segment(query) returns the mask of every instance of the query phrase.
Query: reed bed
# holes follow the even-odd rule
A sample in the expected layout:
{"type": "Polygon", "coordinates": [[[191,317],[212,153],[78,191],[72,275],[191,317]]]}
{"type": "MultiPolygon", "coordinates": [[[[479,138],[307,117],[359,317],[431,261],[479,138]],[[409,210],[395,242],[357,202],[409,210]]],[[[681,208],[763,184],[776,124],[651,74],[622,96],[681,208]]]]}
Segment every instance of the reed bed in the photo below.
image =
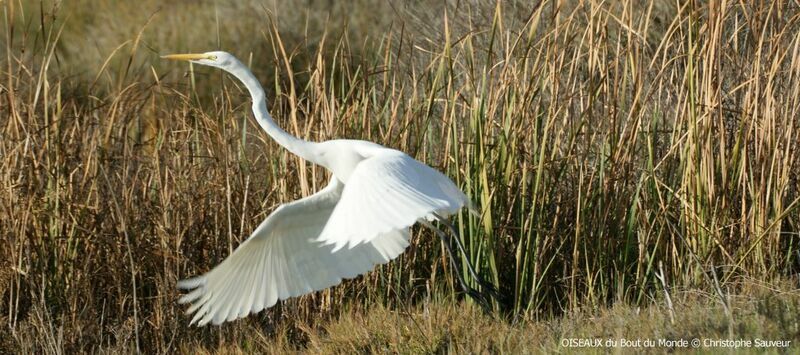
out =
{"type": "Polygon", "coordinates": [[[252,121],[247,94],[234,80],[211,69],[160,62],[160,53],[226,49],[250,64],[269,92],[272,115],[290,132],[310,140],[345,138],[375,141],[406,152],[451,176],[480,209],[478,216],[465,213],[454,217],[472,262],[510,298],[507,304],[495,304],[496,317],[506,322],[530,322],[615,305],[664,305],[679,290],[703,290],[725,307],[746,279],[767,283],[796,276],[799,263],[798,118],[800,107],[800,7],[796,2],[674,1],[617,1],[421,2],[415,6],[363,0],[354,11],[311,4],[304,16],[281,18],[293,5],[277,1],[265,6],[177,2],[145,16],[124,3],[77,1],[72,4],[2,2],[5,54],[0,57],[0,271],[0,348],[14,349],[24,342],[37,352],[121,349],[168,353],[187,344],[209,345],[234,342],[258,328],[266,338],[301,345],[309,342],[307,326],[377,306],[399,310],[439,303],[468,302],[456,290],[441,246],[429,231],[414,228],[412,247],[395,262],[335,288],[285,302],[260,314],[217,328],[190,329],[177,301],[176,280],[205,271],[222,260],[278,205],[312,193],[325,184],[326,173],[282,150],[252,121]],[[109,13],[119,13],[119,26],[108,26],[109,13]]]}

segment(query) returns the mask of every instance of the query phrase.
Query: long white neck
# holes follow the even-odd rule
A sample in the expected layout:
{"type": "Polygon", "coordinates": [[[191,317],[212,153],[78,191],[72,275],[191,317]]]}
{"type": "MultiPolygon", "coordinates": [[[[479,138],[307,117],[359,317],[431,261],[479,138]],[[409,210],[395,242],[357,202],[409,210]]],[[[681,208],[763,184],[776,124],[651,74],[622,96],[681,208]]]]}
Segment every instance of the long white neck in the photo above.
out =
{"type": "Polygon", "coordinates": [[[240,62],[236,67],[228,71],[242,82],[251,94],[253,112],[258,123],[277,143],[296,155],[306,160],[319,164],[319,158],[317,145],[319,143],[306,141],[290,134],[277,125],[270,114],[267,109],[265,93],[261,85],[254,75],[240,62]]]}

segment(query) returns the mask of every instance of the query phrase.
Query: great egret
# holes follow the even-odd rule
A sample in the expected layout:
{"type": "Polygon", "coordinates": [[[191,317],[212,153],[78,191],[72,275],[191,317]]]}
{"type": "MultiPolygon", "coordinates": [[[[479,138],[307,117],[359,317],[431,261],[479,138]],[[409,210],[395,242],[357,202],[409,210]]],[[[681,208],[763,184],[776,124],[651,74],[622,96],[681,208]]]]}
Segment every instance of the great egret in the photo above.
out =
{"type": "MultiPolygon", "coordinates": [[[[186,314],[195,314],[190,324],[217,324],[246,316],[272,306],[278,301],[324,289],[340,283],[343,278],[352,278],[369,271],[376,265],[387,263],[402,253],[409,244],[409,227],[419,221],[434,229],[443,240],[453,263],[460,286],[471,296],[486,306],[488,301],[481,293],[467,285],[456,269],[449,236],[429,223],[438,219],[455,232],[445,219],[470,202],[455,184],[443,174],[399,151],[366,141],[352,140],[332,140],[319,143],[302,140],[281,129],[273,120],[267,109],[265,93],[255,76],[236,58],[227,52],[215,51],[199,54],[176,54],[162,57],[219,68],[233,75],[245,85],[252,98],[252,108],[257,122],[277,143],[306,160],[322,166],[333,172],[329,184],[315,194],[280,206],[268,216],[242,244],[220,264],[204,275],[180,281],[177,287],[191,291],[180,298],[178,303],[191,303],[186,314]]],[[[469,272],[483,288],[497,298],[495,288],[483,282],[468,263],[469,272]]],[[[463,254],[463,247],[456,236],[456,242],[463,254]]]]}

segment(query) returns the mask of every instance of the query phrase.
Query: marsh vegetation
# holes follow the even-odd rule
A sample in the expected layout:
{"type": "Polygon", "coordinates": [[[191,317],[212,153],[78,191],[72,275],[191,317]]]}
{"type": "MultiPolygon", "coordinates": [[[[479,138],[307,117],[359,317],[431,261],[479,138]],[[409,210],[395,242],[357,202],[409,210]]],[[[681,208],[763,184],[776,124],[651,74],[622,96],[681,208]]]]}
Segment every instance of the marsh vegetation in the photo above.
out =
{"type": "Polygon", "coordinates": [[[798,324],[780,315],[796,315],[800,236],[798,132],[800,124],[800,5],[796,2],[664,1],[429,1],[405,2],[366,0],[343,2],[242,1],[232,5],[209,1],[8,1],[0,2],[3,15],[0,69],[0,349],[40,352],[111,350],[166,352],[222,348],[232,351],[295,349],[354,351],[522,350],[555,349],[560,338],[571,332],[592,336],[609,329],[634,337],[638,331],[686,336],[696,333],[799,338],[798,324]],[[160,54],[227,49],[250,65],[268,90],[271,114],[287,131],[310,140],[341,138],[372,140],[406,152],[449,175],[481,209],[478,216],[465,213],[453,218],[482,277],[499,284],[512,301],[483,316],[456,288],[440,243],[428,230],[414,229],[411,248],[394,262],[332,289],[289,301],[224,327],[190,328],[177,299],[176,280],[203,272],[226,257],[278,204],[311,194],[324,185],[325,172],[292,156],[272,142],[252,121],[247,94],[236,82],[214,70],[160,61],[160,54]],[[643,313],[652,316],[659,328],[644,327],[643,313]],[[471,345],[461,335],[485,335],[471,345]]]}

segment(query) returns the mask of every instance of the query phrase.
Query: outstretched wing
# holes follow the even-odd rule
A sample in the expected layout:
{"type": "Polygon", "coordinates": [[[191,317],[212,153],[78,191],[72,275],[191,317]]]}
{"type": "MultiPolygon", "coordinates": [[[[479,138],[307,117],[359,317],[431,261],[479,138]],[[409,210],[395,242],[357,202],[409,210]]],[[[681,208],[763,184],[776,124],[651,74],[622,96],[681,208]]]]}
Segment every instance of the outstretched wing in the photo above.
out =
{"type": "Polygon", "coordinates": [[[192,303],[186,314],[195,314],[191,323],[199,322],[201,326],[211,322],[218,324],[236,319],[272,306],[280,300],[305,294],[339,284],[343,278],[352,278],[371,270],[377,264],[387,263],[403,252],[408,245],[408,228],[388,230],[372,242],[350,249],[332,252],[333,247],[315,241],[328,220],[342,193],[342,184],[334,177],[329,185],[315,194],[281,206],[263,221],[250,237],[219,265],[204,275],[178,282],[178,288],[193,290],[180,299],[179,303],[192,303]]]}
{"type": "Polygon", "coordinates": [[[351,251],[363,243],[371,241],[389,231],[408,228],[422,218],[433,220],[433,213],[444,216],[454,213],[464,205],[470,205],[469,200],[450,179],[438,171],[420,162],[401,152],[387,149],[382,153],[366,159],[358,164],[350,176],[343,190],[341,198],[330,217],[318,240],[330,245],[335,244],[334,251],[338,251],[346,244],[351,251]]]}

